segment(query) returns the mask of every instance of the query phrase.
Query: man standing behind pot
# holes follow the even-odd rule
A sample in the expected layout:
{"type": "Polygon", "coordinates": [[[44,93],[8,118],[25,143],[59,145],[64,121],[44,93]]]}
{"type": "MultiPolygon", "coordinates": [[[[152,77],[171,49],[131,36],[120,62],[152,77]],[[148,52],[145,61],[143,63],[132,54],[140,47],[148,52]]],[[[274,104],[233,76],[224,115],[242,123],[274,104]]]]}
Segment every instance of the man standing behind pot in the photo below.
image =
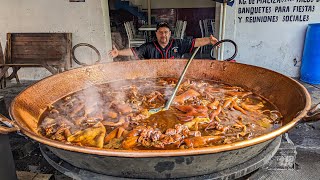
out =
{"type": "Polygon", "coordinates": [[[120,50],[118,50],[114,45],[113,48],[108,54],[113,58],[120,56],[134,56],[138,59],[168,59],[181,58],[183,54],[187,53],[191,53],[194,47],[204,46],[210,44],[214,44],[218,42],[216,38],[211,35],[210,37],[199,38],[191,39],[175,39],[171,38],[171,32],[169,24],[165,22],[160,22],[162,23],[157,24],[156,31],[156,36],[157,40],[152,42],[148,42],[144,44],[139,47],[120,50]]]}

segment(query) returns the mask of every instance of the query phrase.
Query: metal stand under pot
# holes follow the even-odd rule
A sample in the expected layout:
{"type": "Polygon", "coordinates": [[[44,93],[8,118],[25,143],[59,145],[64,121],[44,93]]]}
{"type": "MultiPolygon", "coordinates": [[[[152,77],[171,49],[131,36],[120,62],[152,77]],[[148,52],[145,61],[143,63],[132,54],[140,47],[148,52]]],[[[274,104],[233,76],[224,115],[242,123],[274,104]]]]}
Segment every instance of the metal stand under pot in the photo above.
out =
{"type": "MultiPolygon", "coordinates": [[[[7,134],[1,134],[0,132],[0,174],[1,180],[16,180],[17,178],[15,166],[13,159],[12,153],[11,151],[11,147],[9,143],[9,138],[7,134]]],[[[0,113],[2,114],[6,114],[6,109],[3,96],[0,96],[0,113]]]]}
{"type": "MultiPolygon", "coordinates": [[[[246,162],[230,168],[215,173],[198,176],[183,178],[178,179],[191,179],[196,180],[209,179],[213,180],[218,179],[234,179],[242,177],[247,175],[255,171],[263,166],[269,162],[270,160],[276,153],[279,148],[281,141],[281,135],[275,139],[259,154],[255,157],[246,162]]],[[[122,179],[128,179],[130,178],[117,177],[105,175],[93,172],[76,167],[61,159],[53,153],[44,145],[40,145],[40,149],[44,157],[49,163],[51,165],[56,169],[67,176],[76,179],[92,180],[93,179],[111,179],[115,180],[122,179]]]]}

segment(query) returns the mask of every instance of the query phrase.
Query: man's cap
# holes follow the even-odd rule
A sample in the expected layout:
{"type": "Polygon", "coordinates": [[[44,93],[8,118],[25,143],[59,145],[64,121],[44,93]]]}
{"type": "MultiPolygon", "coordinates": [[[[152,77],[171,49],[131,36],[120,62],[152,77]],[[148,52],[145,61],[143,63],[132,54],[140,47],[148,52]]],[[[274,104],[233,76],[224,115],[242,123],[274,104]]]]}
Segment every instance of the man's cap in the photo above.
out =
{"type": "Polygon", "coordinates": [[[157,24],[156,30],[157,30],[162,27],[166,27],[170,30],[171,30],[170,25],[166,22],[161,22],[157,24]]]}

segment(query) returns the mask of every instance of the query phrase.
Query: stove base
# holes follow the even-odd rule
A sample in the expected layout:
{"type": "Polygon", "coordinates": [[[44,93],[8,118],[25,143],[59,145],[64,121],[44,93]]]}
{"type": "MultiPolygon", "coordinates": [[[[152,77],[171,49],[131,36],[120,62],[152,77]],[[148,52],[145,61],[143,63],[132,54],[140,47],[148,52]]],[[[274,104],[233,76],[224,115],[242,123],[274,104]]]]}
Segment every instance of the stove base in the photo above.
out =
{"type": "MultiPolygon", "coordinates": [[[[182,179],[195,180],[210,179],[214,180],[223,179],[234,179],[242,177],[251,173],[268,163],[272,157],[276,154],[281,142],[281,136],[275,139],[258,155],[246,162],[219,172],[205,175],[185,178],[179,178],[182,179]]],[[[130,178],[117,177],[100,174],[78,168],[70,164],[63,160],[58,157],[53,153],[44,145],[40,145],[40,149],[44,157],[49,163],[51,165],[56,169],[67,176],[74,179],[95,180],[109,179],[113,180],[124,179],[128,179],[130,178]]]]}

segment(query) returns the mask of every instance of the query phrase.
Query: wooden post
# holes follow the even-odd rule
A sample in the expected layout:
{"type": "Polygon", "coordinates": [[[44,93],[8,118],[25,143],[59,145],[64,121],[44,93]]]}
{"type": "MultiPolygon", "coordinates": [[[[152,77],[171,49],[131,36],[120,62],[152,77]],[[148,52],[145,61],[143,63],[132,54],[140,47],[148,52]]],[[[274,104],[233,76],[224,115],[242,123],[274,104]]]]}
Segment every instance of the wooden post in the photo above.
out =
{"type": "Polygon", "coordinates": [[[148,25],[151,25],[151,0],[147,0],[148,6],[148,25]]]}

